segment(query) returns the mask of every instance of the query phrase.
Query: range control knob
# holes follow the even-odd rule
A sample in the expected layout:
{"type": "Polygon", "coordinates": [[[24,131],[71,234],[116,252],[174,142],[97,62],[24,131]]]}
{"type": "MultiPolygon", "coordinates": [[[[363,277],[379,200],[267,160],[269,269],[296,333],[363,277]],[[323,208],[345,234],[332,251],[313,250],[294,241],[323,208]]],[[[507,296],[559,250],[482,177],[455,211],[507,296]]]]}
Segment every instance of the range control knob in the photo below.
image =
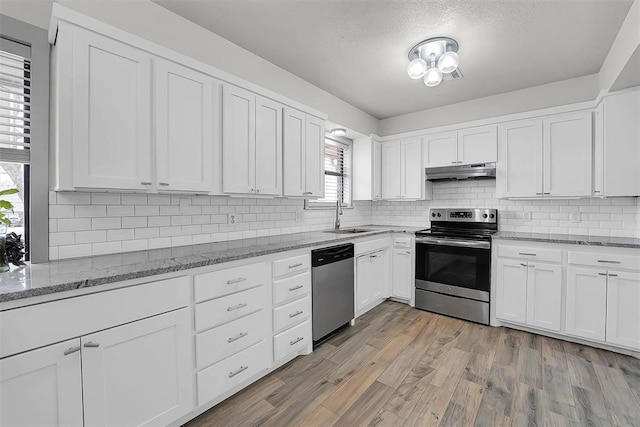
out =
{"type": "Polygon", "coordinates": [[[437,217],[441,217],[441,213],[437,213],[437,217]]]}
{"type": "Polygon", "coordinates": [[[437,215],[434,213],[432,213],[431,216],[434,217],[437,215]]]}
{"type": "Polygon", "coordinates": [[[483,214],[483,218],[487,218],[489,216],[486,214],[487,213],[483,214]]]}
{"type": "Polygon", "coordinates": [[[490,218],[494,218],[496,216],[494,214],[490,214],[489,216],[490,218]]]}

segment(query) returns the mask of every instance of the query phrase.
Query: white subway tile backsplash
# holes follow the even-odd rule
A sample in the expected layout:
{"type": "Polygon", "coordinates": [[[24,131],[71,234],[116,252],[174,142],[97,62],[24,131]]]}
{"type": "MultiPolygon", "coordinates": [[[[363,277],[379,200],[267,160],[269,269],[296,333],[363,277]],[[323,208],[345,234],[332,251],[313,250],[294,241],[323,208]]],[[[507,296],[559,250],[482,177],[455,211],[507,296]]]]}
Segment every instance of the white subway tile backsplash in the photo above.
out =
{"type": "Polygon", "coordinates": [[[147,225],[147,217],[123,217],[122,220],[122,228],[137,228],[146,227],[147,225]]]}
{"type": "Polygon", "coordinates": [[[106,206],[102,205],[75,205],[75,216],[79,218],[84,217],[106,217],[106,206]]]}
{"type": "Polygon", "coordinates": [[[57,219],[57,225],[58,231],[76,231],[91,230],[92,226],[90,218],[64,218],[60,219],[57,219]]]}
{"type": "Polygon", "coordinates": [[[49,205],[49,214],[50,218],[70,218],[74,217],[75,213],[75,205],[49,205]]]}
{"type": "Polygon", "coordinates": [[[142,205],[147,204],[148,199],[146,194],[122,194],[121,197],[121,203],[124,205],[142,205]]]}
{"type": "Polygon", "coordinates": [[[107,208],[107,216],[112,217],[134,216],[134,206],[124,205],[108,205],[107,208]]]}
{"type": "Polygon", "coordinates": [[[159,216],[160,214],[159,210],[159,206],[155,205],[136,205],[135,208],[135,216],[159,216]]]}
{"type": "Polygon", "coordinates": [[[91,193],[91,204],[96,205],[116,205],[121,203],[121,195],[117,193],[91,193]]]}
{"type": "Polygon", "coordinates": [[[92,254],[95,255],[109,254],[122,252],[122,242],[116,241],[114,242],[94,243],[90,246],[92,246],[92,254]]]}
{"type": "Polygon", "coordinates": [[[122,226],[122,221],[120,217],[110,217],[108,218],[91,218],[92,229],[96,230],[101,229],[120,229],[122,226]]]}
{"type": "Polygon", "coordinates": [[[81,231],[75,232],[75,243],[81,244],[82,243],[89,243],[106,242],[106,230],[95,230],[93,231],[81,231]]]}

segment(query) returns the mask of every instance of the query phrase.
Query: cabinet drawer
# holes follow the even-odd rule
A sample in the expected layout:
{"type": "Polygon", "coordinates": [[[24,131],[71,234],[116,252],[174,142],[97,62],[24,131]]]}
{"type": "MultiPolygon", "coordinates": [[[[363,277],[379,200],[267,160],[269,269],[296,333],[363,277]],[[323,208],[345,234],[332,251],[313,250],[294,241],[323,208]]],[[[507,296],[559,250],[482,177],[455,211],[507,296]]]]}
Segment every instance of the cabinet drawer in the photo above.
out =
{"type": "Polygon", "coordinates": [[[267,369],[270,363],[270,357],[266,340],[252,346],[197,373],[198,405],[202,405],[212,400],[223,393],[246,380],[267,369]]]}
{"type": "Polygon", "coordinates": [[[573,251],[568,251],[568,264],[573,265],[584,265],[605,268],[619,268],[636,270],[640,270],[640,254],[618,254],[596,253],[573,251]]]}
{"type": "Polygon", "coordinates": [[[311,311],[310,301],[309,296],[274,309],[274,331],[278,332],[300,322],[309,318],[311,311]]]}
{"type": "Polygon", "coordinates": [[[355,245],[355,256],[362,254],[367,253],[378,250],[387,248],[391,245],[391,240],[388,236],[384,238],[378,239],[357,243],[355,245]]]}
{"type": "Polygon", "coordinates": [[[404,238],[394,238],[394,247],[399,248],[411,248],[411,238],[406,238],[402,237],[404,238]]]}
{"type": "Polygon", "coordinates": [[[309,272],[305,272],[305,273],[291,277],[286,279],[276,280],[273,283],[273,301],[274,305],[277,305],[304,295],[310,292],[311,286],[311,277],[309,272]]]}
{"type": "Polygon", "coordinates": [[[276,361],[281,359],[290,354],[297,351],[311,343],[311,325],[310,321],[305,321],[305,322],[277,335],[274,338],[274,356],[276,361]]]}
{"type": "Polygon", "coordinates": [[[190,300],[189,289],[191,281],[189,276],[180,277],[86,295],[0,312],[0,323],[2,331],[0,350],[0,357],[6,356],[95,332],[187,306],[190,300]]]}
{"type": "Polygon", "coordinates": [[[562,251],[555,249],[525,247],[521,247],[498,245],[498,257],[507,257],[520,259],[535,260],[551,262],[562,262],[562,251]]]}
{"type": "Polygon", "coordinates": [[[240,292],[220,298],[196,304],[195,309],[195,326],[197,331],[201,331],[239,318],[262,309],[266,308],[266,286],[258,286],[258,287],[240,292]]]}
{"type": "Polygon", "coordinates": [[[305,254],[299,256],[273,261],[273,272],[274,278],[278,278],[294,273],[305,271],[310,268],[310,254],[305,254]]]}
{"type": "Polygon", "coordinates": [[[267,326],[267,313],[264,309],[260,311],[196,335],[196,360],[198,369],[202,368],[211,364],[217,362],[267,338],[270,332],[267,326]]]}
{"type": "Polygon", "coordinates": [[[261,285],[269,280],[268,273],[268,269],[266,263],[258,263],[197,275],[194,278],[194,290],[196,302],[200,302],[205,300],[219,297],[230,294],[261,285]]]}

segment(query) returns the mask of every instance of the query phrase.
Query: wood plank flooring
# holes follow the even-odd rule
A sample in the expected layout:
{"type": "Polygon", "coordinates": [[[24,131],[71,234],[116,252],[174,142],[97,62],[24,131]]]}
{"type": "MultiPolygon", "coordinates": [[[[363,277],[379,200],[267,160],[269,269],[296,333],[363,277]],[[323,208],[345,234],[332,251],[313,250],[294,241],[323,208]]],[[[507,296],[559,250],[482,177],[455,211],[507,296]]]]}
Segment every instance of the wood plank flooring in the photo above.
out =
{"type": "Polygon", "coordinates": [[[359,318],[354,326],[340,332],[310,354],[296,359],[188,423],[189,427],[208,426],[485,426],[640,426],[640,360],[606,351],[504,328],[493,328],[416,310],[402,304],[388,301],[359,318]]]}

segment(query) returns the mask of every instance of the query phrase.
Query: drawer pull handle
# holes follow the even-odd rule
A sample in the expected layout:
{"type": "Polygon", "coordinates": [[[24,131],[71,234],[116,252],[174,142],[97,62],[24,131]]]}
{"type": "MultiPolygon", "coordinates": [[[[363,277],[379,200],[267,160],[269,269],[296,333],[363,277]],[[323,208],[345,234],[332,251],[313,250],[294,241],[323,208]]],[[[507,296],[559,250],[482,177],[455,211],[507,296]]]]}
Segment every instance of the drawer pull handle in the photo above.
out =
{"type": "Polygon", "coordinates": [[[297,312],[289,314],[289,317],[292,318],[304,313],[304,311],[297,311],[297,312]]]}
{"type": "Polygon", "coordinates": [[[519,255],[524,256],[535,256],[538,254],[532,253],[519,253],[519,255]]]}
{"type": "Polygon", "coordinates": [[[81,347],[79,346],[75,347],[73,347],[66,350],[64,353],[65,356],[76,352],[79,351],[80,351],[81,347]]]}
{"type": "Polygon", "coordinates": [[[290,345],[292,346],[296,344],[304,339],[304,337],[297,337],[299,338],[294,339],[296,340],[290,341],[290,345]]]}
{"type": "Polygon", "coordinates": [[[171,184],[164,182],[159,182],[159,185],[162,186],[168,186],[171,184]]]}
{"type": "Polygon", "coordinates": [[[242,332],[237,335],[237,336],[229,338],[228,339],[228,343],[231,343],[236,341],[247,336],[248,336],[248,332],[242,332]]]}
{"type": "Polygon", "coordinates": [[[303,195],[311,195],[314,193],[310,192],[304,192],[303,195]]]}
{"type": "Polygon", "coordinates": [[[99,344],[97,343],[92,342],[88,342],[84,344],[85,349],[86,348],[95,348],[99,347],[99,344]]]}
{"type": "Polygon", "coordinates": [[[608,274],[608,276],[612,277],[616,277],[619,275],[615,274],[608,274]]]}
{"type": "Polygon", "coordinates": [[[620,261],[604,260],[597,260],[597,262],[602,263],[616,264],[620,264],[621,263],[620,261]]]}
{"type": "Polygon", "coordinates": [[[537,192],[534,194],[538,195],[542,195],[544,193],[540,192],[537,192]]]}
{"type": "Polygon", "coordinates": [[[299,267],[303,265],[302,263],[297,263],[295,264],[289,265],[288,268],[291,269],[299,267]]]}
{"type": "Polygon", "coordinates": [[[229,285],[239,283],[247,280],[247,278],[245,277],[239,277],[239,278],[228,280],[227,283],[229,285]]]}
{"type": "Polygon", "coordinates": [[[231,378],[235,376],[248,369],[248,366],[241,366],[238,370],[229,372],[228,377],[231,378]]]}
{"type": "Polygon", "coordinates": [[[153,184],[152,183],[148,181],[143,181],[142,180],[141,185],[149,186],[153,184]]]}
{"type": "Polygon", "coordinates": [[[297,286],[289,288],[290,293],[291,292],[295,291],[304,287],[303,285],[297,285],[297,286]]]}
{"type": "Polygon", "coordinates": [[[238,305],[228,307],[227,310],[229,312],[237,310],[242,308],[247,307],[247,303],[239,303],[241,304],[236,304],[238,305]]]}
{"type": "Polygon", "coordinates": [[[543,195],[549,195],[552,193],[548,192],[544,192],[543,195]]]}
{"type": "Polygon", "coordinates": [[[608,274],[604,273],[599,272],[598,275],[604,276],[608,276],[606,275],[608,274]]]}
{"type": "Polygon", "coordinates": [[[520,266],[525,267],[527,267],[527,264],[520,263],[520,266]]]}

